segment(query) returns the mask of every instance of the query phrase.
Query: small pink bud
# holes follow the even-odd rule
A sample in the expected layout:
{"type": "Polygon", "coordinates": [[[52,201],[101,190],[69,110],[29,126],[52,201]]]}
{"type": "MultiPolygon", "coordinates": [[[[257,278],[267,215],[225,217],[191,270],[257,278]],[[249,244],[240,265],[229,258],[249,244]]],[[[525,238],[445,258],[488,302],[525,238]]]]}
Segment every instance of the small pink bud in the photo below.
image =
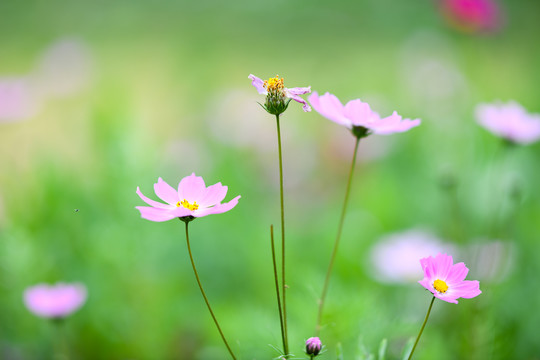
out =
{"type": "Polygon", "coordinates": [[[322,346],[322,344],[319,338],[317,337],[312,337],[306,340],[306,352],[308,355],[317,356],[321,350],[322,346]]]}

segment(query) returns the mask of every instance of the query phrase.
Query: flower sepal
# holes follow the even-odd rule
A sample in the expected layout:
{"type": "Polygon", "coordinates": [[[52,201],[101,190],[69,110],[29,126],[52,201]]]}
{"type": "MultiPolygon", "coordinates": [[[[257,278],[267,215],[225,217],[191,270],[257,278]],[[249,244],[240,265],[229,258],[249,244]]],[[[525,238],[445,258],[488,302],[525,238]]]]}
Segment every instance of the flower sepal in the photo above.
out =
{"type": "Polygon", "coordinates": [[[195,217],[193,216],[182,216],[184,217],[179,217],[177,218],[187,224],[188,223],[195,219],[195,217]]]}
{"type": "Polygon", "coordinates": [[[372,132],[367,128],[363,126],[353,126],[351,130],[352,134],[357,138],[363,138],[369,136],[372,132]]]}

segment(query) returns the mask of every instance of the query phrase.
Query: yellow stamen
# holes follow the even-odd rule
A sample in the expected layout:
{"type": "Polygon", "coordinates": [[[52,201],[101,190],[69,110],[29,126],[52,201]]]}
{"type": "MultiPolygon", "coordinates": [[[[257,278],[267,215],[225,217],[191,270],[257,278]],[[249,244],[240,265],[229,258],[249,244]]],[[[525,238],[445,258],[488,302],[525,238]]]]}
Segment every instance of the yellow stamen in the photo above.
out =
{"type": "Polygon", "coordinates": [[[264,82],[264,86],[269,92],[274,91],[278,92],[283,90],[284,88],[284,79],[279,77],[277,74],[275,78],[271,78],[264,82]]]}
{"type": "Polygon", "coordinates": [[[448,291],[448,286],[445,281],[438,279],[434,281],[433,286],[439,293],[446,293],[447,289],[448,291]]]}
{"type": "Polygon", "coordinates": [[[191,204],[185,199],[182,201],[177,202],[176,206],[178,207],[182,206],[192,211],[197,210],[199,206],[198,203],[197,205],[195,200],[193,203],[194,204],[191,204]]]}

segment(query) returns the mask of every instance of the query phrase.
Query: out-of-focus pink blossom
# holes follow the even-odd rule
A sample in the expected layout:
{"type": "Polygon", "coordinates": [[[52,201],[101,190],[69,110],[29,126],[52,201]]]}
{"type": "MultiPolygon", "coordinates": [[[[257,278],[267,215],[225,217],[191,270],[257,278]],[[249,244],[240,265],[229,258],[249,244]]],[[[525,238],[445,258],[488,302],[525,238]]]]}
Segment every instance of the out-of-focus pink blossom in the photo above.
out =
{"type": "Polygon", "coordinates": [[[311,111],[311,108],[304,99],[299,96],[311,92],[311,86],[305,87],[285,88],[283,78],[281,79],[277,76],[266,81],[264,81],[252,74],[247,77],[252,81],[252,85],[256,88],[259,94],[266,95],[267,99],[265,107],[268,112],[278,115],[286,109],[290,100],[286,101],[287,99],[291,99],[302,104],[305,112],[311,111]]]}
{"type": "Polygon", "coordinates": [[[27,288],[24,293],[23,299],[26,306],[30,311],[38,316],[46,318],[63,318],[69,315],[81,307],[85,303],[87,296],[87,291],[84,285],[77,283],[70,284],[58,283],[54,285],[42,284],[27,288]]]}
{"type": "Polygon", "coordinates": [[[440,4],[440,8],[443,15],[450,24],[459,30],[470,33],[485,32],[490,32],[498,30],[502,26],[501,12],[497,3],[493,0],[442,0],[440,4]]]}
{"type": "Polygon", "coordinates": [[[445,244],[438,238],[430,232],[418,229],[414,229],[398,233],[389,234],[380,239],[373,247],[370,252],[370,256],[374,271],[374,277],[378,280],[385,283],[413,283],[422,273],[418,266],[418,259],[437,252],[453,250],[454,246],[445,244]]]}
{"type": "Polygon", "coordinates": [[[404,119],[394,111],[392,115],[382,118],[375,112],[371,110],[369,104],[363,102],[358,99],[350,101],[344,106],[336,96],[328,92],[320,97],[316,91],[309,96],[308,100],[315,110],[325,117],[332,121],[344,126],[353,131],[354,136],[366,136],[372,133],[383,135],[393,134],[399,132],[404,132],[421,124],[419,119],[412,120],[408,119],[404,119]]]}
{"type": "Polygon", "coordinates": [[[37,94],[31,82],[25,78],[5,78],[0,80],[0,122],[8,122],[27,119],[35,115],[38,107],[37,94]]]}
{"type": "Polygon", "coordinates": [[[156,184],[154,184],[154,189],[157,196],[167,203],[161,203],[150,199],[143,195],[138,186],[136,192],[144,202],[151,206],[139,206],[135,207],[141,212],[141,217],[151,221],[161,222],[177,218],[195,218],[213,214],[219,214],[230,210],[236,206],[240,197],[238,196],[226,203],[220,203],[225,198],[228,188],[219,183],[206,187],[204,179],[193,174],[183,178],[180,182],[177,190],[172,187],[160,178],[156,184]]]}
{"type": "Polygon", "coordinates": [[[452,256],[440,253],[434,257],[421,258],[420,262],[424,273],[424,279],[418,281],[421,285],[434,294],[434,296],[444,301],[458,304],[457,298],[472,298],[477,296],[482,293],[479,288],[479,281],[475,280],[472,281],[464,280],[469,270],[463,262],[453,264],[452,256]]]}
{"type": "Polygon", "coordinates": [[[310,338],[306,340],[306,354],[307,354],[313,357],[318,355],[321,350],[322,346],[322,343],[319,337],[310,337],[310,338]]]}
{"type": "Polygon", "coordinates": [[[476,107],[476,116],[479,124],[494,134],[515,143],[526,144],[532,143],[540,139],[540,114],[530,114],[518,103],[512,101],[505,104],[498,103],[494,104],[481,104],[476,107]]]}

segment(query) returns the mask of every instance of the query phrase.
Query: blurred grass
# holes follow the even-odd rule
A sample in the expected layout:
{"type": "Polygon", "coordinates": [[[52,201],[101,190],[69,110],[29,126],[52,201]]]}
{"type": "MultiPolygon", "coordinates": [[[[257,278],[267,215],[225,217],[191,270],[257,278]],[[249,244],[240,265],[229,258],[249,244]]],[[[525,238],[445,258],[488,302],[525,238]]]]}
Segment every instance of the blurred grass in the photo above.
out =
{"type": "MultiPolygon", "coordinates": [[[[94,68],[91,87],[69,98],[48,100],[36,117],[24,122],[0,124],[0,357],[8,359],[49,359],[53,331],[26,310],[22,302],[23,289],[40,282],[83,281],[89,289],[89,302],[66,322],[73,359],[218,359],[227,357],[196,288],[185,247],[182,224],[174,221],[159,224],[141,220],[134,206],[142,204],[135,192],[137,185],[148,196],[159,175],[172,184],[194,171],[210,184],[220,181],[229,187],[228,199],[241,193],[240,205],[230,212],[197,220],[191,225],[193,249],[202,280],[218,317],[240,359],[266,359],[278,356],[267,344],[280,345],[279,325],[274,305],[268,227],[279,222],[275,152],[251,146],[233,146],[211,131],[218,121],[232,124],[222,137],[247,130],[237,120],[250,116],[269,130],[259,141],[274,141],[273,118],[262,114],[247,75],[284,75],[287,86],[310,86],[319,92],[331,91],[345,101],[357,97],[369,100],[383,114],[396,109],[406,117],[422,117],[423,125],[403,135],[367,139],[360,145],[360,154],[382,147],[384,155],[362,160],[357,167],[349,211],[329,295],[322,338],[328,350],[320,359],[333,359],[338,341],[343,345],[344,358],[355,358],[359,336],[373,354],[381,340],[388,337],[388,359],[397,359],[408,338],[416,336],[430,298],[418,285],[383,286],[369,277],[369,248],[383,234],[420,226],[430,228],[448,241],[453,241],[455,226],[463,226],[466,242],[483,237],[513,241],[516,251],[512,273],[499,282],[481,281],[482,296],[455,306],[437,302],[417,352],[417,359],[537,359],[540,349],[536,336],[538,289],[539,175],[535,166],[540,152],[539,144],[515,149],[511,163],[505,166],[498,140],[475,124],[472,113],[477,102],[514,99],[533,112],[539,112],[540,54],[535,37],[540,31],[540,5],[530,1],[504,2],[508,26],[492,37],[464,35],[446,27],[431,2],[369,1],[340,1],[217,2],[127,1],[108,2],[10,1],[0,2],[0,75],[31,73],[41,53],[54,41],[71,36],[90,47],[94,68]],[[436,99],[417,93],[406,75],[414,70],[403,58],[423,52],[454,64],[465,81],[464,92],[436,99]],[[506,166],[521,178],[523,193],[514,226],[493,231],[489,228],[504,197],[506,166]],[[461,225],[451,215],[449,195],[439,188],[440,177],[447,171],[456,178],[461,225]],[[421,46],[426,37],[441,45],[442,53],[421,46]],[[234,90],[239,92],[234,104],[219,102],[234,90]]],[[[335,233],[353,137],[315,113],[305,114],[293,103],[283,120],[286,174],[290,343],[295,355],[302,356],[303,341],[313,334],[317,300],[335,233]]],[[[502,212],[501,223],[512,213],[502,212]]]]}

